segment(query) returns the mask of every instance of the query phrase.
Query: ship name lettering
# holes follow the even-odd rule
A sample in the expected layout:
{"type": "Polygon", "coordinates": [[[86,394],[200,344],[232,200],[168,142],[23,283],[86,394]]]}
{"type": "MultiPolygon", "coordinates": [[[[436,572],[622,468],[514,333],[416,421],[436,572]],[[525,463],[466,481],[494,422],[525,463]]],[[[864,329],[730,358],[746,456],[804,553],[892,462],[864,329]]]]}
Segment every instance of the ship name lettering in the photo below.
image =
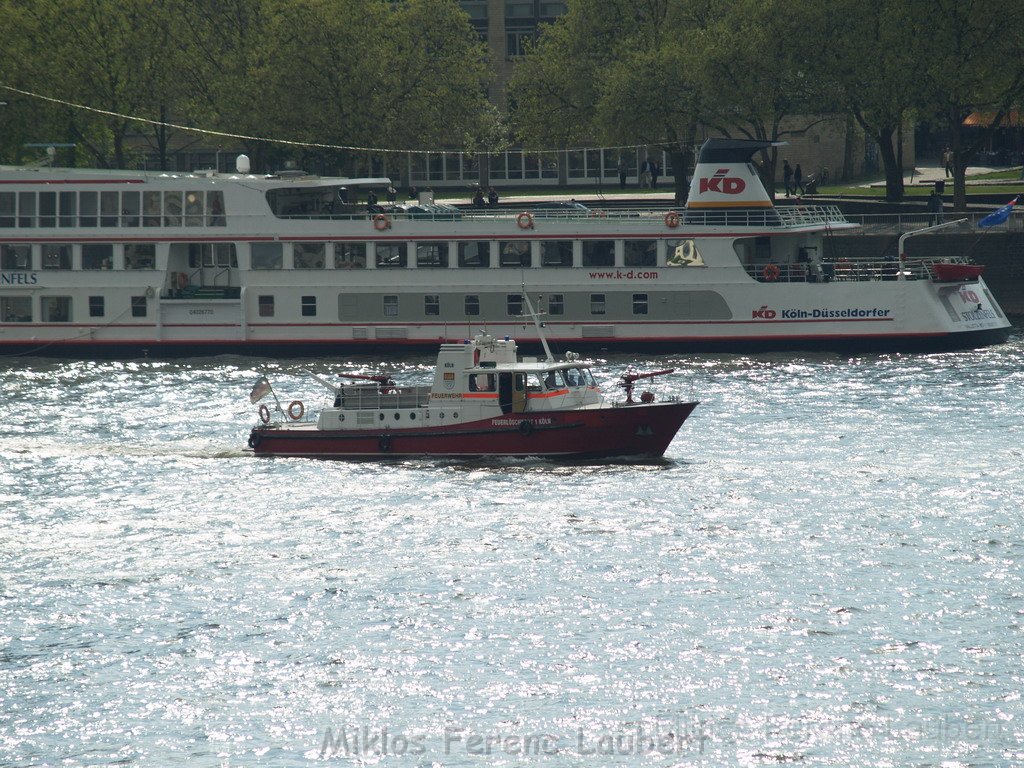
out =
{"type": "Polygon", "coordinates": [[[34,285],[38,284],[38,274],[35,272],[5,272],[0,274],[0,285],[34,285]]]}
{"type": "Polygon", "coordinates": [[[430,394],[430,399],[462,399],[462,393],[441,393],[435,392],[430,394]]]}
{"type": "Polygon", "coordinates": [[[188,311],[190,315],[213,315],[214,311],[211,309],[192,309],[188,311]]]}

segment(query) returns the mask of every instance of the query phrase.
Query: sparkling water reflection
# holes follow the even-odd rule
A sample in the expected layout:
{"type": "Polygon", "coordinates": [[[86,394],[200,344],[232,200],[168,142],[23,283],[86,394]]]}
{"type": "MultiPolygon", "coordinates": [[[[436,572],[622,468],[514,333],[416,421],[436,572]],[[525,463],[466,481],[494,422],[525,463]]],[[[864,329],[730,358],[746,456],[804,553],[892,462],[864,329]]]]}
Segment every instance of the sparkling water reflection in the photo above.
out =
{"type": "MultiPolygon", "coordinates": [[[[1024,339],[998,348],[944,355],[606,357],[606,384],[629,364],[678,367],[672,388],[702,401],[661,462],[576,466],[534,460],[342,462],[255,459],[242,449],[254,415],[245,395],[264,366],[279,390],[318,403],[320,394],[301,369],[328,374],[339,366],[318,361],[203,360],[102,363],[11,360],[0,363],[6,418],[0,448],[0,764],[300,765],[319,760],[396,765],[766,764],[1012,765],[1024,760],[1022,717],[1022,436],[1024,339]]],[[[398,379],[423,382],[432,362],[419,356],[395,362],[398,379]]]]}

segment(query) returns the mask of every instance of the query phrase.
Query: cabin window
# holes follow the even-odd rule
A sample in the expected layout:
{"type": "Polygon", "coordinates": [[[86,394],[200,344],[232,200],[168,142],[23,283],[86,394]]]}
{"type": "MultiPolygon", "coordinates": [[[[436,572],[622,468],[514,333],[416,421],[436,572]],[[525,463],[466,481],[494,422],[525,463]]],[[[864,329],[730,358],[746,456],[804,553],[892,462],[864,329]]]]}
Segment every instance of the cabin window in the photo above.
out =
{"type": "Polygon", "coordinates": [[[197,227],[203,225],[204,193],[201,191],[186,191],[184,198],[184,210],[185,212],[184,225],[188,227],[197,227]]]}
{"type": "Polygon", "coordinates": [[[143,193],[143,227],[159,227],[161,223],[161,193],[158,191],[148,191],[143,193]]]}
{"type": "Polygon", "coordinates": [[[583,266],[587,267],[592,266],[614,266],[614,241],[609,241],[600,240],[596,241],[583,241],[583,266]]]}
{"type": "Polygon", "coordinates": [[[478,295],[466,295],[464,301],[464,312],[466,316],[478,316],[480,313],[480,301],[478,295]]]}
{"type": "Polygon", "coordinates": [[[168,191],[164,193],[164,226],[181,226],[182,200],[182,192],[178,191],[168,191]]]}
{"type": "Polygon", "coordinates": [[[219,190],[207,192],[206,199],[207,222],[209,226],[226,226],[223,192],[219,190]]]}
{"type": "Polygon", "coordinates": [[[8,323],[25,322],[32,322],[31,296],[4,296],[0,298],[0,322],[8,323]]]}
{"type": "Polygon", "coordinates": [[[21,228],[32,228],[36,226],[35,216],[36,212],[36,196],[34,192],[21,192],[18,194],[19,206],[19,213],[18,226],[21,228]]]}
{"type": "Polygon", "coordinates": [[[507,314],[510,316],[521,316],[523,313],[523,298],[522,294],[507,294],[507,314]]]}
{"type": "Polygon", "coordinates": [[[113,245],[100,243],[87,243],[82,245],[82,270],[108,270],[113,268],[113,245]]]}
{"type": "Polygon", "coordinates": [[[275,313],[275,297],[272,295],[258,295],[258,315],[261,317],[274,317],[275,313]]]}
{"type": "Polygon", "coordinates": [[[657,240],[626,240],[624,243],[624,264],[627,266],[657,266],[657,240]]]}
{"type": "Polygon", "coordinates": [[[0,227],[7,228],[13,228],[15,225],[16,201],[16,193],[12,192],[0,192],[0,227]]]}
{"type": "Polygon", "coordinates": [[[45,296],[41,298],[41,316],[42,322],[48,322],[59,323],[70,322],[72,318],[72,300],[70,296],[45,296]]]}
{"type": "Polygon", "coordinates": [[[99,193],[99,226],[118,226],[118,213],[121,213],[121,226],[138,226],[138,215],[141,210],[139,202],[139,193],[122,193],[121,198],[121,207],[119,212],[118,205],[118,193],[99,193]]]}
{"type": "Polygon", "coordinates": [[[302,242],[293,244],[294,265],[296,269],[323,269],[325,265],[325,261],[326,243],[320,242],[302,242]]]}
{"type": "Polygon", "coordinates": [[[541,264],[545,267],[571,267],[573,256],[573,241],[563,240],[561,241],[541,241],[540,245],[541,251],[541,264]]]}
{"type": "Polygon", "coordinates": [[[424,314],[427,316],[436,316],[440,315],[440,308],[439,295],[436,294],[424,295],[424,314]]]}
{"type": "Polygon", "coordinates": [[[696,267],[705,266],[703,259],[700,254],[694,241],[690,239],[684,240],[669,240],[666,244],[667,248],[666,265],[672,267],[696,267]]]}
{"type": "Polygon", "coordinates": [[[251,243],[251,268],[254,270],[260,270],[283,269],[283,243],[264,242],[264,243],[251,243]]]}
{"type": "Polygon", "coordinates": [[[564,315],[564,294],[550,294],[548,298],[548,315],[564,315]]]}
{"type": "Polygon", "coordinates": [[[404,268],[407,264],[408,243],[376,243],[376,264],[378,268],[404,268]]]}
{"type": "Polygon", "coordinates": [[[0,246],[0,269],[7,270],[32,270],[32,247],[29,245],[12,245],[6,244],[0,246]]]}
{"type": "Polygon", "coordinates": [[[365,268],[366,264],[366,243],[350,243],[338,242],[334,244],[334,261],[336,269],[365,268]]]}
{"type": "Polygon", "coordinates": [[[155,269],[155,243],[134,243],[125,245],[125,270],[142,269],[155,269]]]}
{"type": "Polygon", "coordinates": [[[56,226],[56,212],[57,198],[55,192],[40,192],[38,197],[39,211],[39,227],[44,228],[56,226]]]}
{"type": "Polygon", "coordinates": [[[143,295],[144,296],[131,296],[131,313],[133,317],[146,317],[147,313],[147,297],[143,295]]]}
{"type": "Polygon", "coordinates": [[[470,392],[491,392],[495,391],[495,374],[469,374],[468,388],[470,392]]]}
{"type": "Polygon", "coordinates": [[[314,317],[317,313],[317,305],[316,296],[310,295],[305,295],[301,297],[301,315],[305,317],[314,317]]]}
{"type": "Polygon", "coordinates": [[[606,312],[606,301],[605,294],[590,294],[590,310],[592,315],[604,315],[606,312]]]}
{"type": "Polygon", "coordinates": [[[77,214],[77,192],[60,192],[58,196],[60,211],[59,226],[66,228],[76,226],[77,214]]]}
{"type": "Polygon", "coordinates": [[[418,243],[416,246],[417,267],[448,267],[448,251],[449,247],[447,242],[440,242],[438,243],[418,243]]]}
{"type": "Polygon", "coordinates": [[[42,250],[42,269],[69,270],[72,268],[72,247],[68,244],[45,244],[41,246],[42,250]]]}
{"type": "Polygon", "coordinates": [[[644,293],[634,293],[632,297],[632,310],[634,315],[648,315],[648,294],[644,293]]]}
{"type": "Polygon", "coordinates": [[[383,312],[385,317],[397,317],[399,313],[399,297],[396,295],[383,295],[383,312]]]}
{"type": "Polygon", "coordinates": [[[530,255],[530,241],[517,240],[515,241],[504,241],[499,243],[499,250],[500,256],[499,265],[502,267],[529,267],[531,262],[530,255]]]}
{"type": "Polygon", "coordinates": [[[575,387],[596,386],[596,382],[588,369],[582,368],[570,368],[563,371],[568,386],[575,387]]]}
{"type": "Polygon", "coordinates": [[[490,242],[480,241],[478,242],[458,242],[458,265],[461,267],[488,267],[490,262],[489,254],[490,252],[490,242]]]}
{"type": "Polygon", "coordinates": [[[82,227],[96,227],[98,221],[97,217],[98,211],[98,196],[96,191],[84,191],[79,194],[79,225],[82,227]]]}
{"type": "Polygon", "coordinates": [[[104,296],[88,296],[89,310],[89,317],[104,317],[105,313],[105,300],[104,296]]]}

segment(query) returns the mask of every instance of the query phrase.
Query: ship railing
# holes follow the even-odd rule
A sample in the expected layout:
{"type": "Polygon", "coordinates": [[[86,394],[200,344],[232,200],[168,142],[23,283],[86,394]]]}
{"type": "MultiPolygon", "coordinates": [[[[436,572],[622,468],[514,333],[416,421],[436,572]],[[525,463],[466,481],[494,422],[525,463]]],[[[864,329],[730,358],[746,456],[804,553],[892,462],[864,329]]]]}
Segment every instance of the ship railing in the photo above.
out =
{"type": "MultiPolygon", "coordinates": [[[[891,214],[846,214],[847,221],[860,226],[842,234],[861,236],[867,234],[898,234],[928,227],[958,218],[963,218],[967,220],[955,227],[922,234],[923,237],[982,231],[977,228],[977,223],[992,211],[980,212],[935,214],[930,212],[891,214]]],[[[1024,218],[1018,215],[1010,217],[1005,223],[994,226],[985,231],[991,232],[1024,232],[1024,218]]]]}
{"type": "MultiPolygon", "coordinates": [[[[813,283],[891,281],[899,279],[900,266],[895,257],[881,258],[841,258],[814,263],[761,263],[745,265],[746,272],[754,279],[763,283],[813,283]]],[[[910,260],[903,265],[904,279],[928,279],[930,275],[927,264],[921,260],[910,260]]]]}
{"type": "Polygon", "coordinates": [[[429,403],[430,387],[423,386],[403,387],[392,387],[382,392],[377,384],[371,385],[348,385],[340,387],[336,401],[336,406],[348,410],[395,410],[427,407],[429,403]]]}

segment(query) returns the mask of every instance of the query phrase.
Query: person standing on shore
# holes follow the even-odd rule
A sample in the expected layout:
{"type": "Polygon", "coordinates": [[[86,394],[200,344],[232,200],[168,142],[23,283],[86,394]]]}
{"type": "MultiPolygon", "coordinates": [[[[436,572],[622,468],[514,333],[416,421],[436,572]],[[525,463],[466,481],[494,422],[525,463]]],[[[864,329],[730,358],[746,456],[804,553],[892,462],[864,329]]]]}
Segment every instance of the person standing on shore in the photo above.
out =
{"type": "Polygon", "coordinates": [[[793,172],[793,170],[789,164],[788,159],[784,159],[783,172],[785,191],[785,196],[789,198],[791,191],[791,187],[793,172]]]}

